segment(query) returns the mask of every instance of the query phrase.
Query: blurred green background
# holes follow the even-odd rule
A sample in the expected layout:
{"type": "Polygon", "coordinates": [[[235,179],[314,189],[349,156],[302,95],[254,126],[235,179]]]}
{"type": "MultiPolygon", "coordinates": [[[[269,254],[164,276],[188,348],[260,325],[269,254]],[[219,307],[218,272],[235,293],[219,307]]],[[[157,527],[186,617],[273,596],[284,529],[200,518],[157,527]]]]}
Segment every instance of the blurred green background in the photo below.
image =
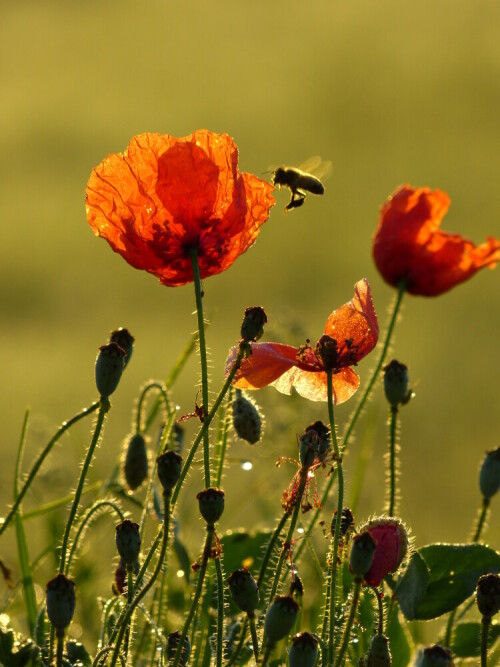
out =
{"type": "MultiPolygon", "coordinates": [[[[240,148],[240,169],[263,176],[272,164],[297,164],[317,153],[334,164],[323,198],[308,197],[305,207],[284,217],[288,192],[277,193],[277,203],[255,246],[227,272],[205,280],[205,306],[211,322],[208,332],[214,393],[220,386],[226,352],[237,338],[245,306],[263,304],[270,319],[267,338],[298,345],[307,337],[317,341],[328,313],[351,298],[355,281],[368,277],[382,327],[394,291],[382,282],[371,260],[371,240],[381,203],[402,182],[447,190],[453,202],[442,226],[479,242],[489,235],[499,235],[500,109],[500,4],[494,0],[421,0],[417,3],[398,0],[206,2],[92,2],[1,3],[1,232],[0,247],[0,342],[2,426],[0,470],[0,507],[10,502],[15,454],[25,407],[32,406],[25,467],[60,423],[97,398],[93,380],[95,353],[113,327],[127,326],[136,338],[134,357],[112,402],[113,407],[91,478],[103,478],[117,459],[139,386],[149,378],[164,378],[196,326],[193,287],[163,288],[151,275],[134,270],[92,233],[85,219],[84,190],[91,169],[109,153],[124,150],[133,134],[150,131],[183,136],[200,127],[230,133],[240,148]]],[[[434,299],[406,297],[392,352],[409,367],[417,396],[401,413],[401,516],[413,530],[416,544],[467,539],[478,508],[477,470],[485,450],[499,446],[498,383],[500,367],[500,271],[485,271],[447,294],[434,299]]],[[[296,469],[273,469],[278,455],[295,456],[295,434],[313,419],[327,416],[325,407],[265,390],[254,395],[267,417],[267,436],[257,448],[232,443],[230,457],[251,459],[255,468],[245,473],[233,465],[226,480],[227,508],[224,527],[270,525],[278,513],[280,491],[296,469]]],[[[374,448],[356,514],[359,521],[383,510],[386,409],[379,384],[346,460],[347,492],[367,425],[374,448]]],[[[57,448],[25,503],[26,510],[56,495],[57,482],[73,485],[79,462],[89,438],[90,423],[57,448]]],[[[193,358],[173,394],[182,414],[193,410],[199,373],[193,358]]],[[[2,540],[0,554],[15,566],[11,530],[2,540]]],[[[355,399],[336,410],[341,435],[355,399]]],[[[375,363],[374,354],[359,365],[362,383],[375,363]]],[[[194,545],[201,540],[202,526],[193,515],[194,545]]],[[[192,473],[192,488],[199,491],[203,480],[192,473]]],[[[187,498],[179,509],[190,514],[187,498]]]]}

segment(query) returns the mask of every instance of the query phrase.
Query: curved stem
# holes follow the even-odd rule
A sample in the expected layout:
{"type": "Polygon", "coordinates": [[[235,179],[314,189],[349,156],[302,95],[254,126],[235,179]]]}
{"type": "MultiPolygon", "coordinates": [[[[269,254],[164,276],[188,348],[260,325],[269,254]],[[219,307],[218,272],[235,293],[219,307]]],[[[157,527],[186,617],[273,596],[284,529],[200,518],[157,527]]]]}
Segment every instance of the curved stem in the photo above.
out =
{"type": "Polygon", "coordinates": [[[53,437],[39,455],[33,467],[27,477],[21,490],[15,499],[14,503],[0,527],[0,536],[10,523],[42,464],[48,454],[54,445],[65,432],[72,426],[81,419],[87,416],[93,412],[100,406],[100,402],[96,402],[87,408],[85,408],[78,414],[66,422],[64,422],[53,437]]]}
{"type": "Polygon", "coordinates": [[[484,496],[482,500],[482,504],[476,527],[474,531],[473,542],[479,542],[485,523],[490,502],[490,498],[484,496]]]}
{"type": "MultiPolygon", "coordinates": [[[[154,381],[147,384],[142,390],[139,400],[136,415],[136,433],[140,433],[142,429],[142,414],[143,406],[146,396],[151,390],[156,389],[160,391],[159,399],[163,400],[167,416],[170,411],[170,404],[165,386],[161,382],[154,381]]],[[[148,420],[146,417],[145,423],[148,425],[148,420]]]]}
{"type": "Polygon", "coordinates": [[[398,410],[398,406],[391,406],[390,417],[390,429],[389,452],[389,491],[388,514],[389,518],[395,516],[396,488],[396,477],[397,473],[396,456],[397,447],[396,442],[397,420],[398,410]]]}
{"type": "MultiPolygon", "coordinates": [[[[198,324],[200,363],[201,368],[202,390],[203,413],[205,416],[208,412],[208,371],[207,356],[205,336],[205,326],[202,301],[203,293],[199,268],[197,252],[197,248],[191,248],[190,253],[192,264],[198,324]]],[[[204,466],[205,488],[211,487],[210,478],[210,462],[209,439],[208,429],[203,433],[204,453],[204,466]]]]}
{"type": "Polygon", "coordinates": [[[370,586],[370,587],[375,595],[377,602],[378,608],[378,612],[377,635],[383,635],[384,617],[383,610],[382,595],[380,591],[374,586],[370,586]]]}
{"type": "Polygon", "coordinates": [[[354,621],[359,601],[360,593],[363,581],[355,580],[354,585],[353,597],[352,598],[350,610],[339,651],[335,663],[335,667],[341,667],[344,661],[344,658],[349,642],[350,635],[354,621]]]}
{"type": "Polygon", "coordinates": [[[178,645],[172,667],[176,667],[178,666],[184,644],[185,639],[189,630],[190,625],[195,614],[202,591],[213,539],[215,528],[213,524],[207,524],[206,528],[207,532],[205,543],[203,551],[202,560],[198,575],[198,580],[197,585],[189,613],[185,621],[180,639],[178,645]]]}
{"type": "Polygon", "coordinates": [[[68,574],[69,563],[66,563],[66,555],[68,547],[70,533],[75,519],[85,481],[92,459],[95,449],[99,441],[105,418],[107,413],[111,407],[108,399],[101,398],[99,412],[92,440],[90,445],[82,468],[78,485],[74,497],[73,502],[66,525],[61,548],[59,569],[59,573],[68,574]]]}

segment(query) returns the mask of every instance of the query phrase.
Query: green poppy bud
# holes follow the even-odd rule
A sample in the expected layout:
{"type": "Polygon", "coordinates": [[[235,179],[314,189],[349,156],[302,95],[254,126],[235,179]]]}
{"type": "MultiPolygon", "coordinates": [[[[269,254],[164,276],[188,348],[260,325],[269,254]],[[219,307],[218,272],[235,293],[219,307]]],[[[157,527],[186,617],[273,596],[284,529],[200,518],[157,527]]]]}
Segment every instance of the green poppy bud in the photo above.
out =
{"type": "Polygon", "coordinates": [[[494,496],[500,488],[500,447],[495,450],[491,450],[487,452],[480,469],[479,482],[480,490],[483,496],[488,499],[494,496]]]}
{"type": "Polygon", "coordinates": [[[147,477],[148,473],[148,456],[146,446],[146,440],[142,434],[137,433],[127,438],[125,456],[123,464],[123,473],[127,486],[132,491],[140,487],[147,477]]]}
{"type": "Polygon", "coordinates": [[[480,576],[476,589],[476,602],[479,610],[482,616],[489,618],[496,614],[500,611],[500,575],[491,573],[480,576]]]}
{"type": "Polygon", "coordinates": [[[314,667],[318,654],[318,641],[315,636],[307,632],[303,632],[292,638],[292,644],[289,651],[289,667],[314,667]]]}
{"type": "Polygon", "coordinates": [[[375,553],[376,545],[375,540],[371,537],[369,533],[365,531],[356,535],[353,539],[350,555],[349,567],[356,580],[363,580],[367,572],[369,571],[372,564],[375,553]]]}
{"type": "Polygon", "coordinates": [[[75,584],[63,574],[59,574],[47,583],[46,588],[46,601],[47,615],[51,624],[55,627],[56,631],[62,632],[71,623],[75,609],[76,598],[75,593],[75,584]]]}
{"type": "Polygon", "coordinates": [[[138,558],[140,553],[141,541],[139,525],[127,519],[116,526],[116,545],[121,558],[126,565],[134,565],[138,558]]]}
{"type": "Polygon", "coordinates": [[[116,389],[119,383],[125,364],[126,353],[120,346],[115,343],[110,343],[107,345],[101,346],[96,360],[95,369],[95,375],[97,390],[102,398],[108,398],[116,389]]]}
{"type": "Polygon", "coordinates": [[[182,457],[175,452],[169,450],[161,454],[157,459],[157,471],[158,477],[163,488],[164,494],[170,493],[179,479],[182,468],[182,457]]]}
{"type": "Polygon", "coordinates": [[[295,623],[299,609],[298,603],[291,596],[277,596],[274,601],[270,606],[266,614],[264,624],[264,630],[270,644],[274,644],[284,638],[292,629],[295,623]]]}
{"type": "Polygon", "coordinates": [[[321,442],[319,437],[315,430],[311,429],[306,431],[299,437],[299,458],[303,468],[309,468],[319,455],[321,442]]]}
{"type": "Polygon", "coordinates": [[[408,370],[407,366],[395,360],[394,360],[384,367],[384,386],[386,398],[390,405],[395,408],[401,405],[405,405],[412,398],[412,391],[408,389],[409,378],[408,377],[408,370]]]}
{"type": "Polygon", "coordinates": [[[261,439],[262,433],[262,419],[256,404],[242,393],[241,390],[236,390],[235,398],[232,404],[232,408],[233,426],[239,438],[244,440],[251,444],[255,444],[261,439]]]}
{"type": "Polygon", "coordinates": [[[110,335],[109,343],[115,343],[121,347],[124,351],[126,355],[124,362],[124,367],[126,367],[130,361],[132,355],[133,349],[134,338],[126,328],[119,328],[119,329],[112,331],[110,335]]]}
{"type": "Polygon", "coordinates": [[[234,571],[228,578],[228,583],[232,597],[237,606],[243,611],[247,612],[249,615],[253,615],[259,601],[259,589],[254,578],[248,570],[243,569],[234,571]]]}
{"type": "Polygon", "coordinates": [[[371,640],[369,650],[365,657],[365,663],[366,667],[391,667],[392,662],[389,647],[389,639],[383,635],[375,634],[371,640]]]}
{"type": "Polygon", "coordinates": [[[267,316],[263,308],[259,306],[250,307],[245,310],[243,321],[241,327],[241,336],[242,340],[249,343],[256,341],[261,338],[264,332],[264,326],[267,322],[267,316]]]}
{"type": "Polygon", "coordinates": [[[200,513],[206,522],[211,525],[215,524],[220,518],[224,510],[224,492],[217,488],[211,487],[199,492],[196,496],[198,500],[200,513]]]}

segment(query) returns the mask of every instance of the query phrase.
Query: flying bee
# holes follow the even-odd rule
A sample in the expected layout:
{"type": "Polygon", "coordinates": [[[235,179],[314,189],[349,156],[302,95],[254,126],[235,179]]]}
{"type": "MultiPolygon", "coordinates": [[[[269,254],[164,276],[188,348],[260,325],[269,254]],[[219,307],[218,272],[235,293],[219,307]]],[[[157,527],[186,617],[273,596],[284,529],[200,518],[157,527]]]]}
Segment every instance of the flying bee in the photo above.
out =
{"type": "Polygon", "coordinates": [[[324,194],[324,187],[319,175],[311,173],[303,168],[307,167],[312,171],[317,171],[319,166],[321,170],[321,176],[327,173],[331,168],[331,162],[324,162],[317,156],[306,161],[300,168],[283,166],[276,169],[273,174],[272,180],[274,184],[281,188],[281,186],[287,187],[291,192],[291,200],[285,208],[285,213],[295,208],[302,206],[304,202],[307,192],[318,195],[324,194]]]}

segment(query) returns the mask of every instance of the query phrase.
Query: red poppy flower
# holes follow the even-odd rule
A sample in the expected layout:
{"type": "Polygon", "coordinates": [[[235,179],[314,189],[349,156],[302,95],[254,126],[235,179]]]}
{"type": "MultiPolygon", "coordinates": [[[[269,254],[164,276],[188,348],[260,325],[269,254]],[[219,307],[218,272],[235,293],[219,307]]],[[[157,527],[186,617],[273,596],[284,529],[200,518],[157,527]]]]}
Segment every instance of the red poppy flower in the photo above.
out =
{"type": "Polygon", "coordinates": [[[146,133],[133,137],[124,154],[112,154],[93,170],[86,188],[87,218],[96,235],[104,237],[115,251],[134,267],[155,274],[164,285],[177,286],[191,282],[193,278],[190,250],[196,249],[202,279],[224,271],[254,243],[274,201],[272,194],[273,186],[251,174],[238,172],[238,149],[228,134],[216,134],[203,129],[179,139],[167,135],[146,133]]]}
{"type": "Polygon", "coordinates": [[[375,551],[370,569],[365,575],[364,582],[372,586],[379,586],[384,577],[394,572],[399,568],[407,553],[409,544],[408,534],[402,522],[397,519],[391,518],[381,518],[379,519],[374,519],[360,529],[360,532],[368,532],[375,542],[375,551]]]}
{"type": "MultiPolygon", "coordinates": [[[[354,296],[351,301],[331,313],[325,325],[324,334],[315,349],[308,344],[298,348],[277,343],[252,343],[252,354],[243,361],[233,383],[239,389],[258,389],[271,385],[283,393],[291,394],[293,388],[302,396],[311,400],[320,401],[327,401],[327,378],[324,349],[328,349],[330,358],[335,357],[334,361],[330,366],[333,370],[333,393],[335,405],[344,402],[354,394],[359,385],[359,377],[351,368],[371,351],[377,343],[379,330],[368,281],[364,279],[356,283],[354,296]]],[[[226,363],[226,375],[235,360],[239,348],[235,347],[231,350],[226,363]]]]}
{"type": "Polygon", "coordinates": [[[428,188],[413,188],[406,184],[397,190],[382,207],[373,243],[373,254],[376,265],[386,282],[396,287],[402,281],[406,281],[406,291],[415,295],[434,296],[443,293],[474,275],[480,269],[486,267],[493,268],[500,259],[500,241],[491,237],[478,246],[456,234],[449,234],[439,230],[440,224],[449,207],[450,200],[447,194],[439,190],[432,191],[428,188]]]}

